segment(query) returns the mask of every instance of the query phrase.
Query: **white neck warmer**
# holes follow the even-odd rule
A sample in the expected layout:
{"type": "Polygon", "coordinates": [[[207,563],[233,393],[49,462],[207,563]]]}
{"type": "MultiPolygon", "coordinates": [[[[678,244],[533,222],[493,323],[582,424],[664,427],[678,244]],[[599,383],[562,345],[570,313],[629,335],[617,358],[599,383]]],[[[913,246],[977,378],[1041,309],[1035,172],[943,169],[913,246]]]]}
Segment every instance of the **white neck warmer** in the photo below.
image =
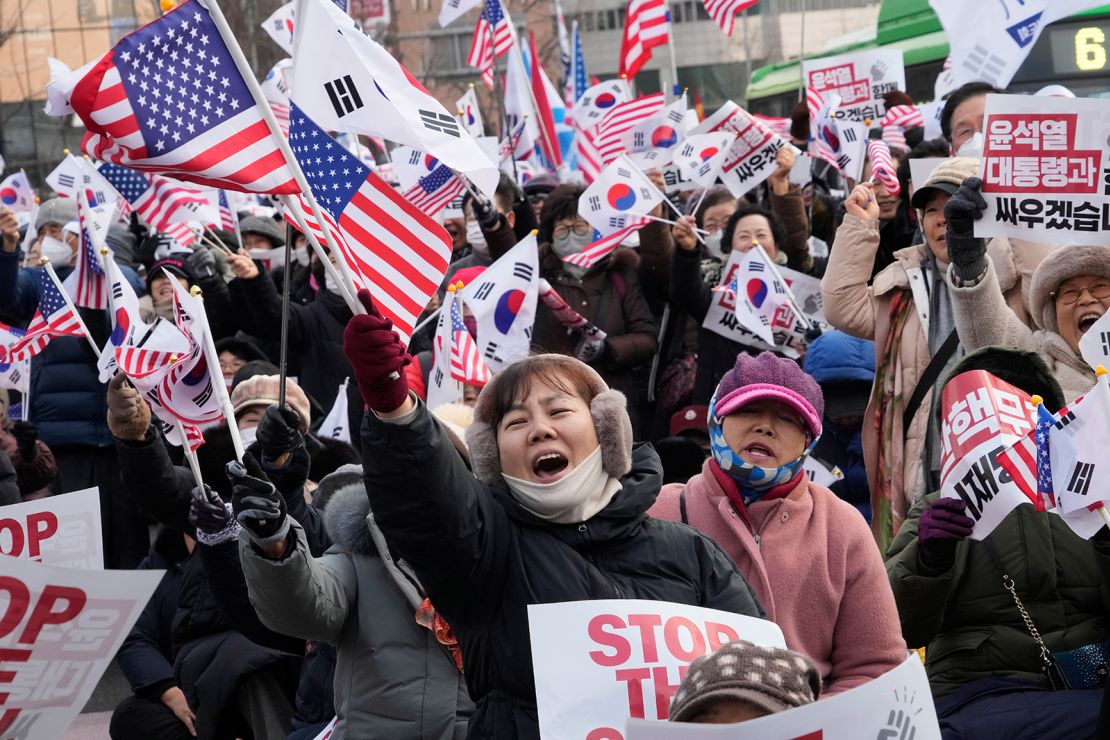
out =
{"type": "Polygon", "coordinates": [[[552,483],[541,484],[516,478],[502,473],[511,493],[521,506],[540,519],[557,523],[575,523],[587,521],[607,506],[613,497],[622,487],[619,479],[611,477],[603,470],[600,444],[588,457],[566,476],[552,483]]]}

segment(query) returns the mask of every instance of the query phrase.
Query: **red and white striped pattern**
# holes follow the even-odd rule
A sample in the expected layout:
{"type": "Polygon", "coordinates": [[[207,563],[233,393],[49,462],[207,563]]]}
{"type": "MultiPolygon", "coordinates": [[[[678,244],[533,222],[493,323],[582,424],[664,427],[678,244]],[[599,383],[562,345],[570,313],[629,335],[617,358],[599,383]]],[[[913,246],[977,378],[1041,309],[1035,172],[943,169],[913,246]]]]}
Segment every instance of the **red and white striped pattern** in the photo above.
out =
{"type": "Polygon", "coordinates": [[[901,187],[897,176],[897,172],[888,145],[880,139],[867,139],[867,153],[872,169],[872,180],[881,183],[890,195],[895,196],[900,195],[901,187]]]}
{"type": "Polygon", "coordinates": [[[562,258],[564,262],[586,269],[591,268],[609,256],[622,242],[649,222],[649,219],[635,218],[632,223],[588,245],[582,252],[562,258]]]}
{"type": "Polygon", "coordinates": [[[77,193],[77,207],[80,245],[73,275],[73,299],[76,306],[99,310],[109,308],[107,276],[101,263],[100,245],[95,236],[95,230],[86,191],[80,188],[77,193]]]}
{"type": "Polygon", "coordinates": [[[809,113],[811,132],[811,139],[815,145],[814,150],[810,152],[813,156],[829,163],[834,167],[839,168],[835,153],[822,135],[820,130],[824,119],[829,117],[825,99],[815,88],[808,87],[806,91],[807,108],[809,113]]]}
{"type": "Polygon", "coordinates": [[[197,239],[191,226],[179,219],[178,209],[192,205],[203,206],[209,203],[207,195],[201,191],[188,187],[177,181],[158,175],[152,175],[151,180],[151,187],[136,201],[132,204],[133,208],[154,230],[169,234],[183,246],[189,246],[197,239]]]}
{"type": "Polygon", "coordinates": [[[84,335],[81,323],[74,307],[54,283],[45,267],[41,272],[41,289],[39,307],[27,328],[26,333],[9,348],[9,362],[29,359],[44,349],[52,338],[58,336],[68,336],[79,337],[84,335]]]}
{"type": "Polygon", "coordinates": [[[767,116],[756,113],[751,113],[750,115],[769,129],[781,137],[789,139],[791,124],[791,119],[785,118],[767,116]]]}
{"type": "Polygon", "coordinates": [[[924,120],[920,109],[912,105],[899,105],[889,108],[881,120],[881,124],[884,128],[888,126],[896,126],[903,130],[922,127],[924,126],[924,120]]]}
{"type": "Polygon", "coordinates": [[[882,130],[882,139],[892,151],[904,152],[909,150],[909,146],[901,129],[896,126],[884,126],[882,130]]]}
{"type": "Polygon", "coordinates": [[[415,185],[405,193],[404,198],[416,208],[425,213],[436,214],[445,208],[463,192],[464,186],[460,179],[452,175],[445,185],[431,191],[426,190],[419,184],[415,185]]]}
{"type": "Polygon", "coordinates": [[[734,15],[756,4],[759,0],[703,0],[705,8],[708,14],[727,36],[731,36],[734,29],[734,15]]]}
{"type": "Polygon", "coordinates": [[[489,382],[491,373],[474,340],[463,321],[460,308],[460,300],[456,292],[450,300],[451,343],[450,362],[450,373],[452,378],[468,385],[483,386],[489,382]]]}
{"type": "Polygon", "coordinates": [[[135,379],[143,379],[168,369],[174,352],[151,349],[130,345],[125,345],[116,349],[116,359],[118,367],[129,377],[135,379]]]}
{"type": "Polygon", "coordinates": [[[474,67],[480,70],[482,80],[490,89],[494,89],[494,46],[492,38],[492,30],[490,25],[483,15],[478,17],[467,61],[468,66],[474,67]]]}
{"type": "Polygon", "coordinates": [[[608,164],[615,160],[626,149],[621,139],[625,133],[641,122],[660,112],[665,107],[665,97],[662,92],[619,103],[605,115],[595,129],[586,131],[579,130],[576,137],[579,165],[587,182],[592,182],[608,164]]]}
{"type": "Polygon", "coordinates": [[[666,0],[629,0],[619,61],[619,73],[631,80],[650,58],[654,47],[667,44],[669,39],[669,26],[667,5],[666,0]]]}

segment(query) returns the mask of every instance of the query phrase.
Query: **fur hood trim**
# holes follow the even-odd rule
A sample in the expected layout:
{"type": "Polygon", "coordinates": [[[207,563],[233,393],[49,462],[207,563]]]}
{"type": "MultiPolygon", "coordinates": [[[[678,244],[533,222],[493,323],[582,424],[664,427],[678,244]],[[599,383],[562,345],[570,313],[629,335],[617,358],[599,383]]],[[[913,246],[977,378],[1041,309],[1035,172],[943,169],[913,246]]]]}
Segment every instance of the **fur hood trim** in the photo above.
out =
{"type": "Polygon", "coordinates": [[[351,483],[338,488],[326,506],[323,517],[326,532],[334,543],[353,554],[368,555],[374,554],[376,550],[369,526],[370,507],[364,483],[360,480],[356,483],[351,483]]]}

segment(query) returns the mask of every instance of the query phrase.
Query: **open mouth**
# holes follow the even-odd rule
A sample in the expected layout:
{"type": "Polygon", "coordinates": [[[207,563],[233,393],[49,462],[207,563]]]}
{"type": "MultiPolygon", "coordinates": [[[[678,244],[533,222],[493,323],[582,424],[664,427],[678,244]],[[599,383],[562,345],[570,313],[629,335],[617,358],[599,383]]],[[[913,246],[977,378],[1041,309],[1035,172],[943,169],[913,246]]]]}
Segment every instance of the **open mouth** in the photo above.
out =
{"type": "Polygon", "coordinates": [[[1092,311],[1088,311],[1080,315],[1077,320],[1077,325],[1081,334],[1086,332],[1097,322],[1101,315],[1092,311]]]}
{"type": "Polygon", "coordinates": [[[561,475],[569,467],[569,461],[566,457],[559,453],[552,452],[541,455],[533,462],[533,475],[541,482],[550,482],[558,479],[561,475]]]}
{"type": "Polygon", "coordinates": [[[752,443],[745,447],[744,451],[750,462],[755,462],[772,459],[774,456],[774,451],[769,447],[760,443],[752,443]]]}

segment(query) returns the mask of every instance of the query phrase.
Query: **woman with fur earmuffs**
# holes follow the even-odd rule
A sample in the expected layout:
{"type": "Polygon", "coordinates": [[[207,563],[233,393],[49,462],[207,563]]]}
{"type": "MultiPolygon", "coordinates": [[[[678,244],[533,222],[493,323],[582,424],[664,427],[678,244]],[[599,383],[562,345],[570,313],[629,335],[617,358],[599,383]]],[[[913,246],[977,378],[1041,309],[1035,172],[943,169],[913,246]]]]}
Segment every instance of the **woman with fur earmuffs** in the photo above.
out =
{"type": "Polygon", "coordinates": [[[649,444],[634,444],[624,398],[585,363],[563,355],[536,355],[503,368],[481,392],[467,436],[473,474],[454,450],[443,428],[409,389],[402,369],[409,357],[396,334],[364,292],[359,295],[369,313],[352,318],[343,341],[368,411],[362,429],[366,491],[377,523],[388,541],[414,570],[431,599],[457,636],[470,693],[478,705],[467,734],[472,738],[538,737],[538,724],[527,611],[530,604],[596,599],[641,598],[696,605],[756,616],[764,615],[753,591],[718,545],[690,528],[646,517],[663,483],[659,459],[649,444]]]}

